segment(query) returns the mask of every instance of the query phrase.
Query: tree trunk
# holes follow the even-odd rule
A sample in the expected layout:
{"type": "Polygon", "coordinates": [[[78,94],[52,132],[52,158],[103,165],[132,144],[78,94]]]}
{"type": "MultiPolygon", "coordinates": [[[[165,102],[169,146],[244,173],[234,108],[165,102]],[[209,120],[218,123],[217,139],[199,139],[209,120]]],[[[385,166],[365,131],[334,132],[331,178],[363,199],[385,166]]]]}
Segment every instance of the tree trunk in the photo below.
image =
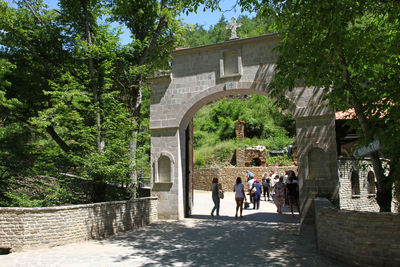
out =
{"type": "MultiPolygon", "coordinates": [[[[96,72],[93,58],[90,51],[88,51],[88,66],[90,77],[90,85],[92,90],[96,116],[96,130],[97,134],[96,137],[97,149],[100,154],[103,154],[104,143],[101,138],[101,118],[98,87],[96,76],[96,72]]],[[[94,177],[94,202],[100,202],[105,201],[106,189],[106,184],[103,177],[94,177]]],[[[89,21],[88,2],[85,0],[81,1],[84,12],[84,24],[85,28],[86,40],[88,44],[89,49],[93,46],[93,33],[89,21]]]]}
{"type": "MultiPolygon", "coordinates": [[[[152,49],[154,48],[161,33],[164,27],[167,25],[166,18],[163,14],[159,19],[159,22],[157,27],[153,35],[149,45],[144,49],[143,53],[139,59],[138,61],[138,65],[142,65],[146,63],[145,62],[152,49]]],[[[166,0],[162,0],[160,5],[160,9],[163,10],[166,6],[167,2],[166,0]]]]}
{"type": "Polygon", "coordinates": [[[392,192],[392,183],[390,177],[386,176],[383,171],[382,164],[381,160],[380,160],[378,152],[375,152],[371,154],[371,155],[373,166],[375,173],[375,174],[379,173],[376,171],[379,170],[380,177],[376,175],[377,181],[377,202],[380,208],[380,212],[391,212],[392,192]]]}
{"type": "Polygon", "coordinates": [[[130,175],[132,185],[136,188],[138,183],[136,167],[135,165],[136,159],[137,140],[137,131],[133,131],[131,137],[132,135],[132,139],[129,144],[129,152],[131,159],[131,163],[130,165],[132,169],[132,171],[130,175]]]}
{"type": "Polygon", "coordinates": [[[46,129],[46,130],[50,135],[53,139],[60,147],[64,152],[68,153],[71,149],[58,134],[57,134],[52,126],[48,126],[46,129]]]}
{"type": "MultiPolygon", "coordinates": [[[[101,139],[101,115],[100,111],[99,98],[97,84],[96,73],[94,65],[94,61],[89,52],[88,55],[88,64],[90,76],[90,84],[93,94],[93,98],[95,107],[96,117],[96,122],[97,134],[96,139],[98,152],[103,154],[103,143],[101,139]]],[[[89,47],[92,47],[92,42],[93,34],[90,28],[89,20],[89,16],[87,8],[87,1],[83,1],[82,3],[84,11],[84,18],[86,39],[89,47]]]]}

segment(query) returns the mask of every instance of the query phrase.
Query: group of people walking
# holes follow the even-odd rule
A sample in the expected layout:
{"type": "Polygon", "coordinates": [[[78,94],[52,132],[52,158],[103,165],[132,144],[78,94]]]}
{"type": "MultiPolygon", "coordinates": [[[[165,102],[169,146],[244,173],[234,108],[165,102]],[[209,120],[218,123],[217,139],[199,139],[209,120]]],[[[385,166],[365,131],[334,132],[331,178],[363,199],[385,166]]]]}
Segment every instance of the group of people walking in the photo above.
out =
{"type": "MultiPolygon", "coordinates": [[[[288,203],[290,207],[292,215],[294,215],[293,210],[293,204],[300,213],[298,202],[298,187],[297,178],[294,171],[290,170],[286,171],[284,176],[277,175],[272,169],[269,174],[266,173],[262,176],[261,185],[259,179],[255,178],[253,173],[249,171],[247,173],[247,184],[249,200],[253,205],[253,209],[259,209],[262,195],[265,201],[269,201],[273,200],[277,208],[277,212],[281,214],[285,203],[288,203]]],[[[248,204],[244,186],[241,177],[237,177],[236,182],[234,185],[233,189],[235,193],[236,209],[235,217],[238,217],[238,211],[239,213],[239,217],[242,218],[243,205],[248,204]]],[[[220,200],[222,188],[221,184],[218,182],[218,178],[214,178],[212,182],[212,197],[214,204],[211,214],[213,217],[216,210],[216,216],[219,216],[220,200]]]]}

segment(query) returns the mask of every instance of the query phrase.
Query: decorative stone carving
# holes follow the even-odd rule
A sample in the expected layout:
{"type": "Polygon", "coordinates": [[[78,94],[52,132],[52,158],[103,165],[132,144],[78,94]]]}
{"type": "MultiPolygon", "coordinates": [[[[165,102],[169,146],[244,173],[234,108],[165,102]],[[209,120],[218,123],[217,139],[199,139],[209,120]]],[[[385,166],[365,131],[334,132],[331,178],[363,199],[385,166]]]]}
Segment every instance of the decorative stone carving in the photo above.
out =
{"type": "Polygon", "coordinates": [[[235,18],[233,16],[231,19],[231,24],[227,25],[226,28],[226,29],[231,30],[231,35],[230,40],[234,39],[238,39],[237,32],[237,28],[241,27],[242,25],[241,23],[237,23],[235,18]]]}

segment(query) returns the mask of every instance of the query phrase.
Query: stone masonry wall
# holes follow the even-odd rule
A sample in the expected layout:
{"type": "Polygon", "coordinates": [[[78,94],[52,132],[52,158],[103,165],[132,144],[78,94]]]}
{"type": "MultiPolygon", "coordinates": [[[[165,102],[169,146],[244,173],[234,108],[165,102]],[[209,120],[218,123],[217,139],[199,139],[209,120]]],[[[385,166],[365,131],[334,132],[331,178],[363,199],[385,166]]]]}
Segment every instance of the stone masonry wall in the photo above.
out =
{"type": "Polygon", "coordinates": [[[400,214],[363,212],[338,210],[326,199],[320,198],[314,199],[316,217],[315,222],[318,252],[324,255],[344,262],[353,266],[400,266],[400,214]]]}
{"type": "Polygon", "coordinates": [[[253,159],[258,159],[260,164],[254,166],[258,166],[265,167],[267,158],[266,154],[266,150],[260,150],[253,148],[237,148],[236,151],[236,166],[239,167],[250,167],[253,159]]]}
{"type": "Polygon", "coordinates": [[[376,194],[369,194],[369,184],[367,178],[369,171],[373,171],[371,162],[366,160],[359,160],[352,158],[338,158],[338,171],[340,187],[339,192],[339,204],[341,209],[363,211],[379,212],[379,206],[376,200],[376,194]],[[359,183],[360,195],[352,195],[351,178],[352,170],[356,171],[359,177],[359,183]]]}
{"type": "Polygon", "coordinates": [[[125,201],[121,201],[69,206],[38,208],[0,208],[0,248],[9,248],[16,251],[28,248],[56,246],[70,243],[79,242],[90,239],[97,239],[112,235],[117,233],[150,224],[158,219],[157,210],[157,198],[153,197],[149,197],[125,201]]]}
{"type": "MultiPolygon", "coordinates": [[[[338,160],[338,173],[340,186],[339,191],[339,205],[341,209],[350,210],[364,211],[379,212],[380,208],[376,200],[376,193],[370,193],[369,190],[368,173],[373,172],[372,162],[368,159],[358,159],[346,157],[340,157],[338,160]],[[356,196],[352,195],[351,179],[351,175],[354,170],[359,175],[359,182],[360,194],[356,196]]],[[[399,213],[400,188],[398,188],[399,184],[397,183],[393,184],[392,212],[399,213]]],[[[375,190],[376,192],[376,185],[375,190]]]]}
{"type": "MultiPolygon", "coordinates": [[[[284,175],[286,170],[293,170],[297,173],[297,166],[271,166],[267,167],[238,167],[216,168],[205,168],[195,169],[194,174],[194,190],[200,190],[211,191],[211,184],[214,177],[218,178],[221,184],[224,191],[233,191],[233,185],[235,184],[237,176],[242,178],[242,183],[246,185],[247,181],[247,171],[250,171],[254,173],[256,179],[259,179],[261,182],[262,176],[266,171],[269,175],[269,170],[274,170],[276,174],[280,175],[284,175]]],[[[245,190],[247,190],[247,186],[245,186],[245,190]]]]}
{"type": "MultiPolygon", "coordinates": [[[[152,174],[157,174],[158,170],[156,164],[162,152],[171,154],[171,186],[167,188],[163,186],[162,190],[152,188],[159,195],[159,215],[164,218],[175,219],[183,218],[186,203],[185,198],[185,176],[188,172],[186,168],[186,129],[198,110],[205,105],[231,95],[252,94],[271,96],[268,86],[273,78],[277,60],[279,56],[274,48],[278,46],[282,37],[275,34],[268,34],[262,36],[231,40],[219,43],[195,48],[179,49],[172,52],[172,70],[170,74],[152,80],[150,115],[152,174]],[[238,69],[236,73],[228,72],[234,67],[238,69]],[[226,55],[236,55],[234,60],[226,55]]],[[[290,102],[289,111],[296,119],[296,140],[299,171],[300,205],[302,217],[310,221],[313,217],[311,205],[315,196],[338,200],[337,150],[335,131],[335,113],[329,105],[328,100],[324,98],[326,92],[320,88],[314,87],[297,87],[284,93],[284,97],[290,102]],[[324,166],[324,172],[322,176],[308,175],[316,170],[308,171],[309,167],[324,166]],[[314,155],[315,148],[323,151],[324,158],[314,157],[314,161],[309,161],[310,156],[314,155]]]]}

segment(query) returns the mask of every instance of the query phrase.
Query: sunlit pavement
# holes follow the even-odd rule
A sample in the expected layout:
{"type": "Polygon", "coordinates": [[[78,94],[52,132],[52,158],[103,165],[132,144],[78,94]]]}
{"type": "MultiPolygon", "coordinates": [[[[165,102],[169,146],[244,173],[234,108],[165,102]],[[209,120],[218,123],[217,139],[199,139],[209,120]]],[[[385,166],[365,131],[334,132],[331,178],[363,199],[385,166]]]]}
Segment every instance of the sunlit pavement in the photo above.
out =
{"type": "Polygon", "coordinates": [[[210,192],[195,191],[193,217],[180,221],[161,221],[147,227],[123,233],[113,237],[98,241],[91,241],[50,248],[33,250],[5,255],[0,255],[0,266],[170,266],[343,266],[317,254],[313,230],[310,226],[300,233],[299,228],[299,218],[297,214],[293,217],[288,209],[284,209],[284,214],[277,214],[275,206],[270,202],[261,201],[260,210],[247,209],[243,211],[244,218],[235,218],[235,203],[233,193],[226,192],[225,197],[221,202],[220,216],[211,217],[210,213],[213,205],[210,192]]]}

